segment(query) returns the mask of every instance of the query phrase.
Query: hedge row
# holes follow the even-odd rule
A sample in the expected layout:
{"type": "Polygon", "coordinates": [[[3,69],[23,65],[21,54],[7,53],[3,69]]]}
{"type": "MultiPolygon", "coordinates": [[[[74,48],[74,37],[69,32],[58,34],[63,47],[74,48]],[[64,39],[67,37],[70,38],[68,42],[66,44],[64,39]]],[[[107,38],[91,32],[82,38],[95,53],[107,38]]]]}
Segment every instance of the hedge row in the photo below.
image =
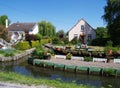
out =
{"type": "Polygon", "coordinates": [[[39,41],[31,41],[31,47],[30,44],[28,41],[19,42],[15,47],[18,49],[23,50],[29,49],[34,47],[38,47],[42,45],[42,44],[51,43],[51,39],[41,39],[40,43],[39,41]]]}

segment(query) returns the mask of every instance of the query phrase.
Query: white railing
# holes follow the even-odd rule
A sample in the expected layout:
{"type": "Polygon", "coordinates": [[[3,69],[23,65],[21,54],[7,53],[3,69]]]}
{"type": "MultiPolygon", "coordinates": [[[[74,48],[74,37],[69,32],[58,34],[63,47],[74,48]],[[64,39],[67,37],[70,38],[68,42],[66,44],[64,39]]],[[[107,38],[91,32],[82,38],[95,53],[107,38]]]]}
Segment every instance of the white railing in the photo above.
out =
{"type": "Polygon", "coordinates": [[[107,59],[105,58],[94,58],[93,56],[93,62],[103,62],[107,63],[107,59]]]}
{"type": "Polygon", "coordinates": [[[55,55],[55,59],[59,58],[60,59],[66,59],[66,56],[64,55],[55,55]]]}
{"type": "Polygon", "coordinates": [[[120,63],[120,59],[114,59],[113,62],[116,63],[120,63]]]}
{"type": "Polygon", "coordinates": [[[84,58],[83,57],[73,56],[72,55],[71,60],[77,60],[84,61],[84,58]]]}

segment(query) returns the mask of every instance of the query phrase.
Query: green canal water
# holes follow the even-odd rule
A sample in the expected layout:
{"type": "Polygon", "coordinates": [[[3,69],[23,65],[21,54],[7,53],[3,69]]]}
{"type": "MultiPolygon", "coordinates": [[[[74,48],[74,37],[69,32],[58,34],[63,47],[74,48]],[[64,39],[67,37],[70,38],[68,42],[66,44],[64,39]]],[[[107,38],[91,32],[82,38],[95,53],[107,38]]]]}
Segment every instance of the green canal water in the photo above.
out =
{"type": "Polygon", "coordinates": [[[106,77],[96,76],[84,74],[75,74],[71,72],[66,72],[54,70],[46,68],[36,67],[31,65],[27,63],[27,58],[28,57],[24,58],[18,61],[8,62],[0,62],[0,71],[13,72],[21,74],[28,76],[31,76],[37,78],[35,79],[46,78],[52,80],[59,80],[65,82],[73,82],[77,84],[82,84],[95,86],[96,88],[100,88],[102,86],[106,88],[120,88],[120,78],[110,77],[106,77]],[[111,86],[113,87],[110,87],[111,86]]]}

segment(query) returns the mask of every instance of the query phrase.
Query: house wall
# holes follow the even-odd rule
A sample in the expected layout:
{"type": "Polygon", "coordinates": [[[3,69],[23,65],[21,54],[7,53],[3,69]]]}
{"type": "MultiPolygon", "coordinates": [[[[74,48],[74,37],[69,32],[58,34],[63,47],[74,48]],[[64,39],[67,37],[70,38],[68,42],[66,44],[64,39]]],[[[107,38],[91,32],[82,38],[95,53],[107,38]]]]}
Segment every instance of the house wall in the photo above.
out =
{"type": "Polygon", "coordinates": [[[38,25],[37,23],[32,30],[33,31],[29,31],[29,34],[37,34],[39,32],[38,25]]]}
{"type": "Polygon", "coordinates": [[[96,33],[94,29],[87,23],[83,20],[81,20],[69,31],[68,35],[69,39],[70,42],[74,37],[74,35],[79,35],[77,37],[79,40],[80,34],[85,33],[86,35],[84,41],[87,45],[88,43],[88,35],[92,34],[91,35],[91,39],[95,39],[96,37],[96,33]],[[81,30],[81,25],[84,25],[84,31],[81,30]]]}

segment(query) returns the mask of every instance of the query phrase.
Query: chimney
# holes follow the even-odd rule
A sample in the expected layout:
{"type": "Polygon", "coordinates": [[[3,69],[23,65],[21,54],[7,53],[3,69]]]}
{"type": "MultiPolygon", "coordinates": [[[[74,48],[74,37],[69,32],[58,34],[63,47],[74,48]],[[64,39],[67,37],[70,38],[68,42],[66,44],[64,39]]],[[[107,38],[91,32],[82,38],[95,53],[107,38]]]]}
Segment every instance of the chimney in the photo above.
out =
{"type": "Polygon", "coordinates": [[[8,19],[5,20],[6,26],[7,29],[8,27],[8,19]]]}

